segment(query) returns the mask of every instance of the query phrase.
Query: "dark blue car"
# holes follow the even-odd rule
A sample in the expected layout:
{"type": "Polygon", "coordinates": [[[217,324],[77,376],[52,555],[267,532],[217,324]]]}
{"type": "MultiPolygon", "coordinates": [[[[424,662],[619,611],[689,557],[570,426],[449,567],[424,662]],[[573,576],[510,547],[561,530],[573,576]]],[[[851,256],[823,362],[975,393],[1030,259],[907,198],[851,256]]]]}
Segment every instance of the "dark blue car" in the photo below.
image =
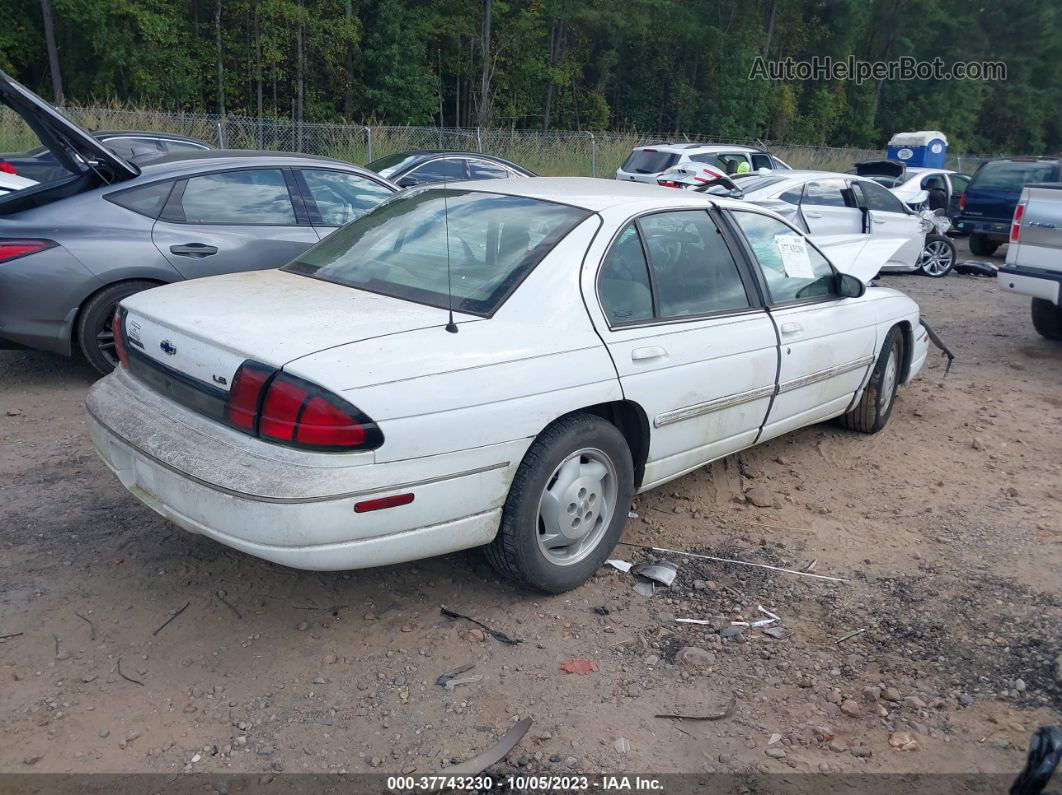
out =
{"type": "Polygon", "coordinates": [[[1058,158],[1018,157],[993,160],[983,163],[975,173],[959,203],[959,214],[955,224],[957,231],[970,234],[970,251],[977,256],[991,256],[999,246],[1007,241],[1015,209],[1024,186],[1031,183],[1056,183],[1062,181],[1061,163],[1058,158]]]}

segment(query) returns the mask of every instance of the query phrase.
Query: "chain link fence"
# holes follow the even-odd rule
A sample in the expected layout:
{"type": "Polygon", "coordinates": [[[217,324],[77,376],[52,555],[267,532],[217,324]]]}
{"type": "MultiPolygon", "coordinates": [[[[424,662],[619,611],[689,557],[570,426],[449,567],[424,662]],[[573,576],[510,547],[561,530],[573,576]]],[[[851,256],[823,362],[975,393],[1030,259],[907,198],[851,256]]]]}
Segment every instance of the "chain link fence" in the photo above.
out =
{"type": "MultiPolygon", "coordinates": [[[[501,128],[488,129],[304,123],[287,120],[211,114],[80,106],[63,109],[72,120],[90,130],[131,130],[175,133],[200,139],[224,148],[301,152],[361,164],[388,154],[416,149],[436,149],[485,152],[506,158],[544,176],[611,176],[635,146],[671,141],[682,142],[703,141],[763,146],[794,168],[846,172],[858,161],[884,157],[882,149],[817,146],[727,138],[705,134],[643,134],[634,132],[584,131],[537,131],[501,128]]],[[[35,135],[15,113],[5,108],[0,109],[0,152],[24,151],[39,144],[35,135]]],[[[948,168],[971,174],[983,161],[999,155],[949,153],[948,168]]]]}

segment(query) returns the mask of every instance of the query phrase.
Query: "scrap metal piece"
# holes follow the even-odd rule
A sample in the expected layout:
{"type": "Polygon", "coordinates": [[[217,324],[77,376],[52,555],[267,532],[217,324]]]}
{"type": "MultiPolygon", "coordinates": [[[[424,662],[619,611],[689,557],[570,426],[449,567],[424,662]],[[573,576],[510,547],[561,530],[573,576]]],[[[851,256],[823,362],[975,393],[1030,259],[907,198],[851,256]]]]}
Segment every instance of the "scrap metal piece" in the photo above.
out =
{"type": "Polygon", "coordinates": [[[447,768],[442,771],[446,776],[460,776],[475,775],[482,772],[503,759],[520,741],[526,735],[532,724],[533,720],[529,717],[518,722],[494,745],[467,761],[447,768]]]}
{"type": "Polygon", "coordinates": [[[642,596],[651,597],[655,592],[656,584],[651,581],[644,581],[634,584],[634,591],[642,596]]]}
{"type": "Polygon", "coordinates": [[[774,626],[763,629],[764,634],[779,640],[787,639],[791,633],[787,628],[780,626],[774,626]]]}
{"type": "Polygon", "coordinates": [[[629,562],[617,559],[610,559],[605,562],[620,571],[626,573],[630,571],[633,565],[629,562]]]}
{"type": "Polygon", "coordinates": [[[449,688],[448,683],[459,675],[474,668],[474,664],[471,663],[462,665],[443,674],[438,677],[435,682],[436,685],[449,688]]]}
{"type": "Polygon", "coordinates": [[[483,675],[481,674],[471,676],[462,678],[448,680],[444,686],[447,691],[452,691],[458,686],[476,683],[483,679],[483,675]]]}
{"type": "Polygon", "coordinates": [[[523,640],[513,638],[500,631],[496,630],[481,622],[473,618],[450,610],[441,606],[441,613],[451,619],[464,619],[480,627],[498,641],[510,645],[519,645],[523,640]]]}
{"type": "Polygon", "coordinates": [[[637,564],[630,569],[631,573],[648,579],[668,587],[672,584],[677,574],[677,565],[668,561],[659,561],[661,562],[650,564],[637,564]]]}
{"type": "Polygon", "coordinates": [[[923,315],[920,319],[921,324],[925,329],[930,340],[937,348],[941,350],[948,360],[944,372],[944,377],[947,376],[956,357],[932,328],[923,315]]]}
{"type": "Polygon", "coordinates": [[[835,641],[836,644],[839,644],[864,633],[867,631],[864,627],[846,634],[835,641]]]}

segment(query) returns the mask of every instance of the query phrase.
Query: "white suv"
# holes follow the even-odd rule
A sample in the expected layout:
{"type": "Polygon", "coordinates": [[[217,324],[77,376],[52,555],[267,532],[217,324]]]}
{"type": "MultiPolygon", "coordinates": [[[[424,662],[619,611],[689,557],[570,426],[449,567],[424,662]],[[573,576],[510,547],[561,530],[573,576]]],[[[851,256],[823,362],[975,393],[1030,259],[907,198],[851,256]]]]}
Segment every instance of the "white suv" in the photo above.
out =
{"type": "Polygon", "coordinates": [[[616,179],[657,184],[657,177],[668,169],[689,161],[700,163],[719,169],[724,174],[738,173],[740,164],[745,162],[751,171],[761,170],[790,169],[789,165],[762,149],[738,145],[687,143],[663,143],[634,148],[624,163],[616,172],[616,179]]]}

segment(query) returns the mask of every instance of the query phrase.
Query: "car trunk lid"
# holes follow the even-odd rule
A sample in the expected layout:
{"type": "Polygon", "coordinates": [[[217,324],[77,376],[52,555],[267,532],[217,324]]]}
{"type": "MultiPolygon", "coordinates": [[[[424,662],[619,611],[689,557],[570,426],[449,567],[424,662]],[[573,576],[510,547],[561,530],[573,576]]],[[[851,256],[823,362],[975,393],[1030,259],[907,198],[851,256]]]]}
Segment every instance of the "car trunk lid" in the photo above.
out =
{"type": "Polygon", "coordinates": [[[187,405],[194,396],[188,390],[223,400],[240,365],[249,358],[279,370],[292,360],[336,346],[447,323],[447,311],[278,270],[233,274],[178,283],[136,294],[125,300],[125,342],[132,373],[187,405]]]}
{"type": "Polygon", "coordinates": [[[97,186],[101,182],[111,183],[133,178],[141,174],[138,167],[122,158],[94,138],[91,134],[74,123],[40,97],[0,70],[0,103],[17,113],[72,177],[54,183],[44,184],[0,197],[1,213],[36,205],[70,194],[73,181],[73,192],[97,186]],[[85,186],[75,184],[79,177],[85,186]]]}
{"type": "Polygon", "coordinates": [[[900,162],[891,160],[883,160],[879,159],[859,162],[854,164],[857,176],[872,177],[878,176],[885,177],[890,177],[896,179],[902,178],[906,171],[906,165],[900,162]]]}

